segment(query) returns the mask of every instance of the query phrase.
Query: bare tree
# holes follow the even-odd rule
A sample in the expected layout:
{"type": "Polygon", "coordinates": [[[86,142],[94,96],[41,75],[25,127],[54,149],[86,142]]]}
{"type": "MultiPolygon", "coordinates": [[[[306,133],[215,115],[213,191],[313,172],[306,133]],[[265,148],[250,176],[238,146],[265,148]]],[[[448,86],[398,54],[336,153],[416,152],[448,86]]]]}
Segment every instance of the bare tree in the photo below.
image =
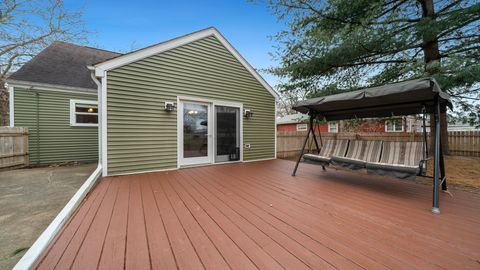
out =
{"type": "Polygon", "coordinates": [[[0,103],[0,112],[1,114],[0,125],[8,125],[8,101],[7,94],[4,88],[4,82],[8,74],[14,71],[54,41],[59,40],[70,42],[85,43],[87,42],[88,33],[84,26],[82,10],[77,10],[71,11],[66,8],[63,0],[0,0],[0,103]]]}

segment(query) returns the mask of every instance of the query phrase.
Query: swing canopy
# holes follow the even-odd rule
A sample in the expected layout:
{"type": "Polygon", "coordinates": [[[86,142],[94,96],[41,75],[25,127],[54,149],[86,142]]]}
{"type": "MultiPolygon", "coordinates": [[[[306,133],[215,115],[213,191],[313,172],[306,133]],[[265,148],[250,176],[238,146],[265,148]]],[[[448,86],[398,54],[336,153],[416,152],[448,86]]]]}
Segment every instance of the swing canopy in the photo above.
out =
{"type": "Polygon", "coordinates": [[[452,104],[450,100],[450,95],[442,91],[434,78],[424,78],[412,80],[349,92],[301,101],[294,105],[293,109],[302,113],[310,113],[320,117],[324,117],[327,121],[359,118],[380,117],[390,117],[394,116],[419,114],[424,112],[429,113],[435,112],[436,102],[437,97],[442,112],[445,112],[447,106],[452,110],[452,104]]]}

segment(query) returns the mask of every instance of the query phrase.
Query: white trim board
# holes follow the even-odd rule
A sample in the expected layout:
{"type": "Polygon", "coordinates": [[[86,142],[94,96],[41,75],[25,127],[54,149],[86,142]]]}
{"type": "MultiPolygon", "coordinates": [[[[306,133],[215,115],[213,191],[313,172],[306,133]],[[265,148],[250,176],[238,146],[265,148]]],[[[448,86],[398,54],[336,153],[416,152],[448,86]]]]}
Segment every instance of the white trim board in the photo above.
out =
{"type": "Polygon", "coordinates": [[[8,86],[9,98],[9,125],[10,127],[14,127],[14,87],[10,85],[8,86]]]}
{"type": "Polygon", "coordinates": [[[73,93],[91,95],[97,95],[97,94],[95,89],[83,88],[67,86],[41,83],[30,82],[13,80],[7,80],[7,81],[10,86],[22,88],[28,88],[32,87],[36,90],[56,91],[73,93]]]}
{"type": "Polygon", "coordinates": [[[173,49],[178,47],[213,35],[251,74],[277,101],[280,97],[267,82],[262,77],[239,53],[221,34],[217,29],[212,27],[202,30],[164,42],[129,53],[117,57],[95,65],[94,65],[96,77],[102,77],[105,71],[111,70],[148,57],[173,49]]]}
{"type": "Polygon", "coordinates": [[[72,215],[90,190],[93,188],[101,174],[102,168],[99,163],[95,170],[88,178],[80,188],[73,196],[60,212],[28,250],[12,270],[18,270],[31,269],[35,263],[46,250],[52,241],[72,215]]]}
{"type": "Polygon", "coordinates": [[[266,158],[258,159],[248,160],[242,161],[245,163],[247,163],[261,161],[274,160],[278,158],[274,157],[272,158],[266,158]]]}
{"type": "Polygon", "coordinates": [[[107,128],[107,72],[105,71],[101,79],[101,96],[99,105],[101,110],[100,114],[101,114],[100,120],[101,130],[101,158],[103,170],[102,175],[108,176],[107,142],[108,131],[107,128]]]}

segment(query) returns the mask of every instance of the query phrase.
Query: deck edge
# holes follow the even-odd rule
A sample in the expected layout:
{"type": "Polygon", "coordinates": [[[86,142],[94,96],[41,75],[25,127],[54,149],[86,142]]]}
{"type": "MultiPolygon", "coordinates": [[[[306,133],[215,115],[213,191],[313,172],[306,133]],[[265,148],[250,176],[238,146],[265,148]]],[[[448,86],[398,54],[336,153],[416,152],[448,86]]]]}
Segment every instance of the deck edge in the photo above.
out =
{"type": "Polygon", "coordinates": [[[12,270],[18,270],[31,269],[36,262],[49,246],[52,241],[60,231],[92,188],[100,177],[102,170],[101,164],[98,164],[96,168],[79,189],[68,202],[54,219],[17,263],[12,270]]]}

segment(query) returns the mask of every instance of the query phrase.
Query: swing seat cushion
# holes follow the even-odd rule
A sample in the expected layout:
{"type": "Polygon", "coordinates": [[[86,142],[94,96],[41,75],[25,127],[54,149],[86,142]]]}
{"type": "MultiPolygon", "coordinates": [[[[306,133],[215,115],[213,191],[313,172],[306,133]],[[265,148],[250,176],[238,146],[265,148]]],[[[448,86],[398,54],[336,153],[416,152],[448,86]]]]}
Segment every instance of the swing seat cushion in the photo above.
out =
{"type": "Polygon", "coordinates": [[[320,153],[318,155],[312,154],[303,154],[304,162],[312,164],[319,164],[323,166],[328,166],[330,163],[332,155],[339,155],[344,156],[347,150],[348,145],[349,141],[347,140],[327,140],[321,149],[320,153]]]}
{"type": "Polygon", "coordinates": [[[318,164],[325,165],[323,166],[328,166],[330,162],[331,159],[332,158],[319,155],[311,154],[305,154],[303,155],[304,161],[305,163],[318,164]]]}
{"type": "Polygon", "coordinates": [[[351,169],[363,169],[366,167],[366,163],[371,161],[378,162],[380,158],[382,146],[382,141],[370,141],[352,140],[349,145],[347,153],[344,157],[340,156],[332,156],[332,163],[335,165],[351,169]]]}
{"type": "Polygon", "coordinates": [[[414,166],[395,164],[396,165],[391,164],[381,163],[366,163],[367,173],[384,176],[389,176],[398,178],[402,179],[415,180],[416,176],[420,174],[420,166],[414,166]]]}
{"type": "Polygon", "coordinates": [[[365,166],[366,162],[362,160],[353,158],[341,157],[336,156],[332,157],[332,164],[342,167],[350,169],[361,169],[365,168],[365,166]]]}
{"type": "Polygon", "coordinates": [[[423,163],[422,158],[424,150],[424,146],[423,142],[383,142],[382,156],[379,162],[367,162],[366,166],[369,174],[375,174],[385,176],[390,176],[402,179],[415,179],[416,175],[420,175],[422,170],[421,170],[423,163]]]}

